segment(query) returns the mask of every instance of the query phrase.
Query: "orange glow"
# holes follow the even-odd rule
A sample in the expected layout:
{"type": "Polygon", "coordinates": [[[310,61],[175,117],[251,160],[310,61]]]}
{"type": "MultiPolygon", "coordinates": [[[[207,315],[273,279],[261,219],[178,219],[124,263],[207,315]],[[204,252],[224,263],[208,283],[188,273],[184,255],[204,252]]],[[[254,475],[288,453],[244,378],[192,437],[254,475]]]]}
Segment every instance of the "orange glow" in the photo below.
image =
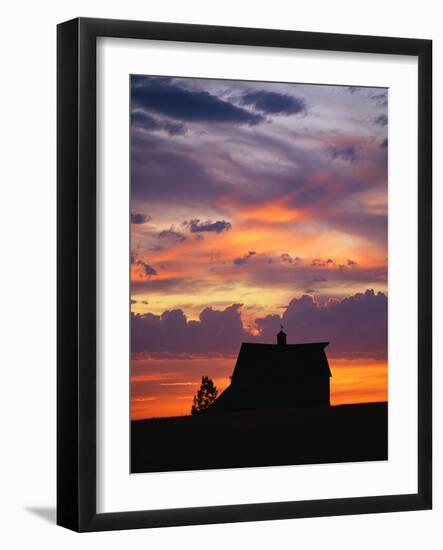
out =
{"type": "MultiPolygon", "coordinates": [[[[131,400],[131,419],[136,420],[145,418],[189,415],[193,398],[199,386],[201,375],[205,373],[212,377],[220,394],[229,384],[235,358],[202,359],[197,356],[193,358],[171,361],[153,359],[142,361],[133,361],[133,371],[147,368],[152,372],[132,374],[131,379],[133,396],[131,400]],[[192,375],[189,380],[176,380],[177,364],[186,369],[192,375]],[[149,394],[138,396],[137,384],[147,383],[151,382],[149,394]],[[170,364],[171,371],[167,373],[158,372],[158,368],[162,368],[170,364]],[[211,376],[211,370],[217,372],[224,371],[225,375],[211,376]]],[[[350,360],[333,358],[329,360],[332,375],[331,382],[331,405],[388,401],[388,369],[386,361],[380,361],[361,359],[350,360]]]]}
{"type": "MultiPolygon", "coordinates": [[[[154,417],[180,416],[189,414],[190,407],[185,405],[185,400],[181,401],[177,400],[177,406],[174,407],[175,404],[167,401],[160,400],[153,396],[145,398],[131,398],[131,419],[136,420],[154,417]],[[182,408],[178,405],[182,403],[182,408]]],[[[190,402],[192,402],[192,397],[190,397],[190,402]]]]}
{"type": "Polygon", "coordinates": [[[388,367],[386,361],[380,361],[372,362],[364,360],[335,360],[333,359],[329,361],[332,374],[331,383],[331,405],[387,401],[388,399],[388,367]]]}
{"type": "MultiPolygon", "coordinates": [[[[136,420],[157,417],[186,416],[190,414],[193,398],[199,387],[200,383],[197,378],[195,381],[191,382],[171,384],[172,385],[162,384],[163,388],[170,388],[180,392],[171,395],[165,394],[161,396],[131,397],[131,419],[136,420]]],[[[230,383],[229,377],[225,378],[215,378],[214,382],[220,394],[230,383]]]]}
{"type": "Polygon", "coordinates": [[[256,221],[262,224],[282,224],[290,222],[299,221],[306,217],[306,211],[297,210],[293,208],[289,208],[282,203],[275,202],[259,206],[244,208],[237,213],[237,219],[243,221],[256,221]]]}

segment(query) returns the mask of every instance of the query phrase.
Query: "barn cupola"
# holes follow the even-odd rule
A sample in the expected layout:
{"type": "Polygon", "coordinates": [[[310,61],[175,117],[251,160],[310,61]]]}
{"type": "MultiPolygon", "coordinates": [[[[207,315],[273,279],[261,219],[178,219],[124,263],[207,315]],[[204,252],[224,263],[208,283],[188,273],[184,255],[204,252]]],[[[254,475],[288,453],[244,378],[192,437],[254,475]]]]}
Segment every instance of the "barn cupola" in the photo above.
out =
{"type": "Polygon", "coordinates": [[[287,341],[287,337],[285,332],[283,330],[283,325],[282,327],[281,325],[280,330],[277,335],[277,344],[281,346],[286,345],[287,341]]]}

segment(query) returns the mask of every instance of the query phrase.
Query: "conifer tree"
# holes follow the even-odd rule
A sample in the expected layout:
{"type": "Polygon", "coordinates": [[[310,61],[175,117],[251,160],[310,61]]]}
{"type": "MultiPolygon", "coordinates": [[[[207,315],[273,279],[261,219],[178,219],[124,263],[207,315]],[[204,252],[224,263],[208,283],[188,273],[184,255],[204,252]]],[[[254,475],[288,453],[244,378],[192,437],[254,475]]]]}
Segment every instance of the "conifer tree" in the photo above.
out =
{"type": "Polygon", "coordinates": [[[218,391],[212,379],[207,376],[202,376],[202,379],[200,387],[196,395],[194,396],[193,403],[191,410],[191,414],[196,415],[201,412],[207,409],[215,400],[218,394],[218,391]]]}

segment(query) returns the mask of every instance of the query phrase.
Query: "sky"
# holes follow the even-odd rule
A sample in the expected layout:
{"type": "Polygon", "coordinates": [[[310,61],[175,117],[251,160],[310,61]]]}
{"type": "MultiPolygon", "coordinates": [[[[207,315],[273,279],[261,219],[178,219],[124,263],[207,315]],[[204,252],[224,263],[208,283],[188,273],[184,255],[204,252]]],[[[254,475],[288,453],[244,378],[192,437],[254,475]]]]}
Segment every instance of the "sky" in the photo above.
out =
{"type": "Polygon", "coordinates": [[[290,343],[330,341],[327,352],[332,372],[331,399],[334,404],[387,400],[387,203],[388,89],[322,85],[158,77],[131,75],[131,415],[133,419],[188,414],[202,375],[211,376],[221,392],[229,383],[241,341],[273,343],[282,324],[290,343]]]}

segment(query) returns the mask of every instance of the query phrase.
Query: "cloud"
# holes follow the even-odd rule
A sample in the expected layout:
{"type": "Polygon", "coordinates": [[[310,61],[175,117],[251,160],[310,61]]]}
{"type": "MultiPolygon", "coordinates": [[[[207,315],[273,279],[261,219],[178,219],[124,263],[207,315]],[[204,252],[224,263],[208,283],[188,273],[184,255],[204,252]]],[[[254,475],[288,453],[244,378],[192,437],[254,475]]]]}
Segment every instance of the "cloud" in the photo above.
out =
{"type": "Polygon", "coordinates": [[[297,114],[306,112],[305,99],[285,94],[262,90],[257,91],[249,91],[244,94],[241,99],[242,104],[247,105],[251,105],[257,110],[267,114],[297,114]]]}
{"type": "Polygon", "coordinates": [[[151,266],[143,261],[144,260],[139,260],[138,263],[138,265],[142,267],[144,271],[145,274],[151,276],[155,276],[158,274],[156,270],[151,266]]]}
{"type": "Polygon", "coordinates": [[[281,261],[284,263],[292,264],[301,262],[302,260],[301,258],[297,256],[293,257],[290,254],[286,253],[282,253],[280,256],[281,261]]]}
{"type": "Polygon", "coordinates": [[[279,329],[280,324],[283,324],[289,343],[317,341],[330,341],[330,346],[328,350],[329,354],[346,357],[360,357],[387,358],[387,320],[388,304],[386,295],[380,292],[375,294],[373,290],[367,290],[363,293],[359,293],[341,300],[334,300],[322,305],[316,302],[312,296],[304,295],[291,301],[281,316],[270,315],[256,321],[260,329],[260,341],[274,341],[276,333],[279,329]]]}
{"type": "Polygon", "coordinates": [[[166,132],[171,136],[186,134],[188,130],[185,124],[181,122],[166,120],[160,121],[141,110],[131,112],[131,123],[133,126],[141,128],[145,130],[158,131],[162,130],[166,132]]]}
{"type": "MultiPolygon", "coordinates": [[[[211,129],[193,127],[186,139],[172,139],[163,132],[152,133],[131,131],[131,183],[134,196],[142,211],[145,204],[161,212],[164,205],[168,212],[180,209],[180,216],[175,221],[189,218],[197,212],[201,220],[236,220],[231,210],[239,211],[246,206],[259,205],[282,200],[289,206],[310,213],[316,209],[317,218],[323,221],[327,230],[346,227],[371,240],[371,234],[365,227],[368,220],[364,220],[360,230],[357,218],[360,213],[369,213],[369,207],[364,200],[365,193],[386,192],[387,158],[382,143],[383,136],[373,139],[373,118],[384,110],[374,106],[371,95],[386,94],[383,90],[359,88],[356,95],[348,101],[349,114],[356,117],[360,115],[362,130],[344,125],[332,130],[330,118],[325,118],[319,129],[308,116],[304,121],[308,126],[299,135],[285,123],[284,128],[274,124],[261,124],[258,131],[236,125],[211,125],[211,129]],[[345,202],[353,207],[344,207],[345,202]]],[[[243,94],[254,92],[254,84],[186,79],[160,79],[161,87],[180,88],[193,94],[204,88],[213,96],[236,98],[237,105],[243,94]]],[[[325,113],[338,117],[341,111],[335,112],[328,93],[323,98],[319,87],[311,87],[316,93],[311,96],[310,87],[302,87],[307,104],[326,109],[325,113]]],[[[169,120],[169,115],[150,112],[150,117],[157,120],[169,120]]],[[[263,93],[262,84],[255,84],[256,93],[263,93]]],[[[294,87],[294,95],[301,96],[300,88],[294,87]]],[[[147,112],[144,107],[134,107],[136,111],[147,112]]],[[[382,231],[376,230],[375,235],[380,235],[382,231]]],[[[375,226],[378,220],[370,220],[375,226]]]]}
{"type": "Polygon", "coordinates": [[[387,106],[388,100],[387,91],[383,92],[382,92],[375,94],[372,95],[371,98],[376,104],[377,106],[381,106],[383,107],[387,106]]]}
{"type": "Polygon", "coordinates": [[[131,223],[134,224],[143,224],[148,222],[152,219],[151,216],[139,213],[132,213],[131,211],[130,217],[131,223]]]}
{"type": "MultiPolygon", "coordinates": [[[[367,288],[372,286],[383,287],[386,283],[386,266],[382,261],[377,265],[366,266],[361,264],[350,267],[345,265],[341,269],[337,262],[327,263],[327,259],[316,258],[317,262],[313,266],[310,260],[292,264],[281,261],[280,257],[269,263],[269,256],[258,253],[253,259],[239,264],[229,263],[218,266],[218,274],[225,280],[233,280],[239,276],[243,287],[260,288],[266,293],[278,289],[284,290],[286,293],[292,289],[293,292],[302,290],[306,288],[321,288],[323,296],[328,297],[328,288],[367,288]]],[[[185,279],[182,284],[187,284],[185,279]]]]}
{"type": "Polygon", "coordinates": [[[344,161],[353,162],[358,159],[358,153],[356,147],[352,145],[340,147],[332,147],[327,150],[332,160],[340,159],[344,161]]]}
{"type": "Polygon", "coordinates": [[[374,213],[360,212],[354,212],[348,211],[344,213],[339,212],[330,214],[327,221],[332,225],[349,234],[360,235],[373,242],[385,244],[387,240],[387,215],[374,213]]]}
{"type": "Polygon", "coordinates": [[[209,221],[202,222],[198,219],[192,219],[192,220],[184,222],[184,225],[190,229],[191,233],[211,232],[220,233],[224,231],[228,231],[232,227],[231,223],[224,220],[219,220],[214,222],[207,220],[209,221]]]}
{"type": "Polygon", "coordinates": [[[388,138],[386,138],[381,142],[380,147],[383,149],[387,149],[388,145],[388,138]]]}
{"type": "Polygon", "coordinates": [[[284,253],[280,255],[282,262],[284,262],[292,264],[293,262],[293,260],[291,256],[287,253],[284,253]]]}
{"type": "MultiPolygon", "coordinates": [[[[350,135],[335,135],[326,139],[320,136],[311,137],[320,146],[306,149],[297,139],[290,142],[283,136],[269,131],[257,133],[245,132],[236,128],[233,134],[221,131],[222,136],[217,132],[218,128],[214,131],[221,141],[209,141],[199,137],[196,144],[192,139],[172,143],[163,137],[147,135],[133,135],[131,182],[134,194],[142,205],[160,201],[187,207],[191,213],[199,204],[199,211],[205,212],[207,207],[220,206],[220,215],[230,217],[229,208],[260,205],[280,199],[297,208],[322,208],[319,214],[324,220],[355,193],[362,193],[370,189],[381,188],[386,180],[386,154],[373,139],[350,135]],[[265,157],[280,158],[282,162],[261,162],[257,154],[262,151],[265,157]],[[206,154],[200,154],[203,146],[206,154]],[[223,204],[228,196],[230,202],[223,204]]],[[[340,216],[346,216],[346,212],[341,211],[340,216]]]]}
{"type": "Polygon", "coordinates": [[[155,280],[132,280],[131,283],[132,292],[135,294],[144,294],[148,292],[152,293],[159,292],[164,292],[166,291],[180,294],[183,290],[189,288],[185,281],[179,277],[168,277],[170,278],[155,280]]]}
{"type": "Polygon", "coordinates": [[[228,353],[236,353],[242,341],[248,335],[244,330],[241,318],[241,304],[233,304],[223,310],[215,310],[209,307],[202,310],[197,321],[189,320],[181,309],[165,311],[159,316],[150,313],[131,315],[131,323],[132,353],[149,352],[170,352],[207,353],[211,352],[228,353]]]}
{"type": "Polygon", "coordinates": [[[329,341],[328,355],[349,358],[359,357],[376,358],[387,358],[387,317],[388,303],[386,295],[380,292],[376,294],[372,289],[340,300],[331,300],[322,306],[311,296],[306,294],[291,300],[281,315],[273,314],[255,320],[259,335],[254,335],[246,330],[243,324],[241,314],[242,304],[233,304],[223,310],[218,310],[208,307],[202,310],[197,321],[189,320],[181,309],[169,310],[157,316],[151,313],[143,314],[131,314],[131,323],[132,353],[154,353],[159,352],[200,354],[215,353],[226,354],[237,353],[242,341],[269,343],[275,343],[276,335],[282,323],[288,336],[288,343],[297,343],[321,341],[329,341]]]}
{"type": "Polygon", "coordinates": [[[334,265],[334,261],[330,258],[324,260],[322,259],[316,258],[311,261],[311,266],[316,267],[326,267],[334,265]]]}
{"type": "Polygon", "coordinates": [[[375,125],[384,126],[382,127],[387,126],[388,122],[388,118],[387,115],[383,114],[382,114],[374,118],[374,123],[375,125]]]}
{"type": "Polygon", "coordinates": [[[188,239],[187,238],[187,237],[180,232],[171,227],[171,228],[167,230],[163,230],[158,233],[158,236],[163,239],[170,239],[182,242],[188,239]]]}
{"type": "Polygon", "coordinates": [[[200,90],[190,90],[182,87],[169,79],[158,77],[149,77],[136,75],[131,77],[131,96],[132,104],[135,109],[142,109],[149,112],[167,116],[176,119],[191,122],[218,123],[229,123],[255,125],[265,120],[261,115],[247,111],[206,91],[200,90]]]}
{"type": "Polygon", "coordinates": [[[195,204],[206,204],[222,195],[225,190],[223,184],[214,177],[211,168],[206,159],[193,148],[191,142],[187,141],[179,144],[176,140],[172,147],[169,138],[165,138],[159,134],[154,134],[132,131],[131,138],[131,196],[142,202],[151,204],[160,200],[166,201],[170,204],[176,203],[181,205],[189,203],[195,208],[195,204]]]}
{"type": "Polygon", "coordinates": [[[145,275],[151,276],[155,276],[159,274],[158,273],[153,267],[146,263],[143,259],[138,257],[136,253],[132,252],[131,253],[131,265],[133,265],[141,267],[145,275]]]}
{"type": "Polygon", "coordinates": [[[183,123],[175,121],[164,121],[162,124],[163,129],[167,131],[171,136],[178,135],[184,135],[186,134],[188,130],[186,126],[183,123]]]}
{"type": "Polygon", "coordinates": [[[243,256],[235,258],[233,262],[234,264],[239,266],[242,265],[246,264],[256,253],[255,251],[248,251],[248,253],[243,256]]]}

